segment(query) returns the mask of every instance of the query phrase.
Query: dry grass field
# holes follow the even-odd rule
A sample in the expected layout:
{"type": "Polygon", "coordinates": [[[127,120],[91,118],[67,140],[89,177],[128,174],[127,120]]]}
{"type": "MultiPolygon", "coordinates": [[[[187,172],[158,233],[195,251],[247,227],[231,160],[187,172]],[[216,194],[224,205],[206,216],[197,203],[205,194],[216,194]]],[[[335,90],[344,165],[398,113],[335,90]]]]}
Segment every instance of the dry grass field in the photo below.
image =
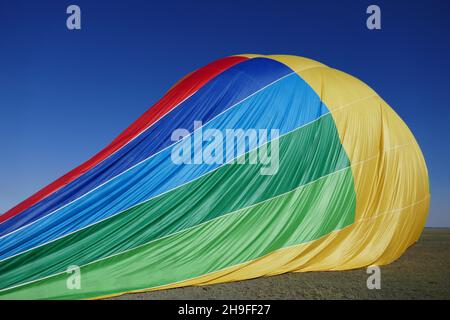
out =
{"type": "Polygon", "coordinates": [[[381,267],[381,290],[368,290],[366,284],[368,276],[365,269],[335,272],[321,272],[293,273],[238,282],[199,287],[189,287],[173,289],[141,294],[128,294],[114,299],[223,299],[229,300],[238,299],[395,299],[450,299],[450,229],[444,229],[426,228],[418,242],[408,250],[400,259],[389,265],[381,267]]]}

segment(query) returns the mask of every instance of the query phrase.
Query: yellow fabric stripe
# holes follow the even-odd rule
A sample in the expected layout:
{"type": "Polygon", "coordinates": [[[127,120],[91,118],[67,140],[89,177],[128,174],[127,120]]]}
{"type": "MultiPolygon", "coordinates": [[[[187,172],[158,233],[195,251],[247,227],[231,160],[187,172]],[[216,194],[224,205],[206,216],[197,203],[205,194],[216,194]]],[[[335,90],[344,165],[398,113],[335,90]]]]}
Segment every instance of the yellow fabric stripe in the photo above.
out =
{"type": "MultiPolygon", "coordinates": [[[[379,212],[389,212],[396,208],[403,208],[424,199],[425,204],[415,210],[411,228],[399,226],[395,235],[389,235],[386,230],[392,230],[392,219],[386,219],[375,228],[373,225],[360,225],[349,228],[356,234],[361,234],[360,238],[349,237],[348,243],[361,243],[365,239],[379,242],[376,250],[383,251],[379,261],[391,261],[399,257],[403,252],[401,248],[405,248],[417,240],[423,229],[428,211],[429,201],[429,192],[428,175],[424,159],[417,143],[409,129],[394,111],[369,87],[361,81],[343,72],[327,67],[320,63],[300,57],[276,55],[267,57],[283,63],[294,70],[302,70],[297,73],[311,86],[332,113],[342,143],[352,164],[367,159],[374,159],[365,166],[352,166],[357,199],[356,220],[371,218],[379,212]],[[396,243],[407,241],[407,245],[394,250],[398,245],[388,246],[395,238],[396,243]],[[397,152],[379,153],[381,149],[400,148],[397,152]],[[385,238],[379,238],[379,234],[385,234],[385,238]]],[[[366,258],[366,263],[357,263],[363,265],[371,264],[369,256],[371,251],[367,250],[367,254],[360,254],[358,260],[366,258]]]]}
{"type": "MultiPolygon", "coordinates": [[[[410,215],[417,210],[424,210],[427,205],[427,198],[417,203],[405,208],[400,208],[390,212],[380,213],[372,219],[356,221],[354,225],[332,233],[320,239],[311,242],[280,249],[261,258],[195,278],[159,287],[140,290],[99,297],[95,299],[103,299],[130,293],[142,293],[194,285],[199,286],[244,280],[264,276],[268,276],[291,272],[321,271],[330,270],[344,270],[365,266],[354,259],[352,264],[346,261],[349,256],[359,254],[361,250],[377,248],[377,239],[368,243],[360,242],[366,235],[353,231],[355,226],[370,225],[374,228],[387,220],[393,223],[386,233],[395,233],[396,225],[404,223],[407,228],[412,222],[410,215]],[[337,261],[341,261],[340,267],[331,268],[337,261]],[[341,243],[338,247],[330,246],[330,243],[341,243]],[[355,247],[353,243],[361,243],[355,247]]],[[[372,265],[383,265],[391,262],[377,257],[377,250],[372,250],[374,259],[372,265]]],[[[403,251],[407,249],[409,241],[403,241],[397,249],[403,251]]],[[[362,233],[364,228],[357,228],[362,233]]],[[[398,240],[393,237],[392,241],[398,240]]]]}
{"type": "MultiPolygon", "coordinates": [[[[264,57],[276,60],[288,66],[299,74],[313,89],[321,98],[331,112],[339,133],[341,141],[352,163],[371,158],[379,154],[370,167],[353,167],[353,172],[357,194],[357,206],[356,219],[367,217],[380,210],[385,211],[413,203],[419,199],[429,195],[428,175],[424,159],[417,143],[409,129],[394,111],[369,87],[361,81],[343,72],[328,67],[321,63],[307,58],[285,55],[242,55],[250,57],[264,57]],[[401,146],[407,144],[412,144],[412,148],[405,148],[401,153],[396,153],[394,159],[392,153],[382,154],[379,150],[388,149],[394,146],[401,146]]],[[[427,214],[428,210],[417,214],[427,214]]]]}
{"type": "Polygon", "coordinates": [[[351,162],[357,200],[355,222],[346,228],[334,232],[318,240],[278,250],[258,259],[196,278],[156,288],[146,289],[133,292],[144,292],[193,285],[204,285],[241,280],[290,272],[297,272],[331,270],[346,270],[372,265],[383,265],[394,261],[411,245],[419,238],[425,224],[429,206],[429,190],[427,169],[421,151],[409,129],[392,109],[369,87],[356,78],[312,60],[300,57],[279,55],[269,56],[243,54],[247,58],[264,57],[274,59],[288,66],[293,70],[301,70],[297,73],[312,87],[331,112],[340,136],[341,142],[351,162]]]}

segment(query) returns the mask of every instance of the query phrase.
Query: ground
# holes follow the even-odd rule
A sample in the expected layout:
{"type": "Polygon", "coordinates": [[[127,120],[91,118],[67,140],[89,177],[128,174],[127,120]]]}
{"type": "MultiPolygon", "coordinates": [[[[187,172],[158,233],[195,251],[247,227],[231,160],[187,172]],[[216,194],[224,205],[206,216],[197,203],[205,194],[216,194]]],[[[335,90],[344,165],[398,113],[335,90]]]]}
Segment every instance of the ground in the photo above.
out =
{"type": "Polygon", "coordinates": [[[114,299],[118,299],[217,299],[357,299],[450,299],[450,229],[426,228],[418,242],[410,248],[396,261],[389,265],[381,267],[381,290],[368,290],[366,284],[368,275],[365,269],[347,271],[292,273],[237,282],[198,287],[189,287],[165,290],[141,294],[129,294],[114,299]]]}

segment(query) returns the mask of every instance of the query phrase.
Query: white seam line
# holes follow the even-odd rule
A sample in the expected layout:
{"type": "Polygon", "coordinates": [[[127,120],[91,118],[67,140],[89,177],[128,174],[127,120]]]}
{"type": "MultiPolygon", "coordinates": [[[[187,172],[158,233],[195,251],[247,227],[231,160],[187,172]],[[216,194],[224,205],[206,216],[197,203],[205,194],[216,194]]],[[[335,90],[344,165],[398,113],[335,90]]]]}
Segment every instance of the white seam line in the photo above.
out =
{"type": "MultiPolygon", "coordinates": [[[[131,206],[116,213],[94,222],[81,228],[36,246],[17,253],[13,255],[0,260],[0,263],[7,260],[15,257],[30,251],[51,243],[83,230],[87,228],[100,223],[116,216],[137,206],[141,205],[145,203],[184,186],[193,182],[217,170],[233,161],[238,158],[238,156],[212,170],[205,173],[193,179],[171,189],[164,191],[164,192],[131,206]]],[[[317,118],[294,129],[294,130],[287,132],[272,140],[266,142],[258,148],[270,142],[278,139],[286,135],[294,132],[319,120],[325,116],[329,115],[333,112],[328,111],[317,118]]],[[[343,105],[333,110],[333,111],[338,111],[361,101],[372,98],[377,95],[373,95],[358,99],[343,105]]],[[[243,155],[247,154],[253,150],[253,149],[243,154],[243,155]]]]}
{"type": "MultiPolygon", "coordinates": [[[[380,156],[380,155],[399,148],[398,146],[394,146],[394,147],[387,149],[382,152],[363,160],[354,163],[348,166],[320,177],[316,179],[277,196],[270,198],[240,209],[230,212],[226,214],[201,223],[190,227],[156,239],[150,241],[130,249],[120,252],[114,254],[106,257],[101,258],[79,266],[81,270],[81,268],[122,254],[135,250],[152,243],[166,238],[171,237],[183,232],[187,232],[193,229],[196,229],[205,224],[218,220],[222,219],[233,214],[235,214],[266,202],[283,196],[289,193],[295,192],[299,189],[311,184],[326,177],[339,173],[353,167],[369,161],[380,156]]],[[[28,282],[0,290],[1,292],[13,289],[22,286],[30,284],[50,278],[58,275],[66,273],[66,271],[62,271],[42,278],[33,280],[28,282]]],[[[412,145],[413,143],[405,144],[400,146],[401,147],[412,145]]],[[[420,201],[424,201],[428,196],[422,200],[420,201]]]]}
{"type": "MultiPolygon", "coordinates": [[[[193,179],[171,189],[167,190],[162,193],[140,202],[134,205],[120,211],[116,213],[94,222],[81,228],[46,242],[34,247],[25,250],[17,253],[13,255],[0,260],[0,263],[7,260],[15,257],[30,251],[51,243],[83,230],[87,228],[100,223],[116,216],[135,207],[145,203],[177,189],[182,187],[195,181],[217,170],[233,161],[239,157],[236,157],[221,165],[216,168],[201,175],[193,179]]],[[[265,142],[262,146],[270,142],[278,139],[286,135],[294,132],[319,120],[325,116],[329,115],[333,112],[328,111],[317,118],[294,129],[272,140],[265,142]]],[[[343,105],[333,110],[334,111],[338,111],[354,104],[376,96],[377,95],[373,95],[358,99],[343,105]]],[[[254,149],[247,151],[244,155],[247,154],[254,149]]]]}
{"type": "Polygon", "coordinates": [[[108,180],[74,200],[44,216],[29,223],[0,237],[1,239],[27,227],[28,227],[39,221],[52,215],[58,211],[68,206],[74,202],[88,195],[104,185],[108,183],[143,163],[176,144],[182,141],[186,138],[192,135],[196,130],[203,128],[207,124],[228,111],[265,89],[289,76],[290,76],[296,73],[294,71],[274,81],[253,93],[220,113],[208,121],[188,135],[187,135],[180,140],[172,144],[141,161],[117,175],[108,180]]]}
{"type": "MultiPolygon", "coordinates": [[[[209,174],[212,173],[230,163],[241,156],[248,154],[256,148],[254,148],[241,155],[235,157],[231,159],[227,162],[193,179],[182,184],[165,191],[148,199],[142,201],[134,205],[129,207],[109,216],[78,229],[54,239],[47,242],[18,253],[3,259],[0,262],[2,262],[22,254],[53,242],[80,231],[114,217],[137,206],[141,205],[145,203],[160,197],[165,194],[180,188],[188,184],[192,183],[209,174]]],[[[331,114],[328,112],[313,120],[305,124],[279,136],[278,137],[266,142],[257,148],[279,139],[284,136],[294,132],[306,126],[311,124],[325,116],[331,114]]]]}
{"type": "MultiPolygon", "coordinates": [[[[203,87],[200,87],[185,98],[164,114],[161,117],[138,133],[138,134],[128,141],[122,146],[94,165],[91,169],[93,168],[102,163],[115,154],[157,123],[167,115],[199,91],[203,87]]],[[[59,187],[46,196],[41,199],[29,207],[23,210],[17,214],[18,215],[34,206],[34,205],[47,198],[84,174],[90,170],[89,170],[81,174],[68,183],[59,187]]],[[[297,73],[320,67],[324,67],[329,68],[325,65],[321,65],[317,66],[312,66],[293,72],[297,73]]],[[[176,82],[173,87],[169,88],[169,89],[163,97],[150,107],[150,109],[172,90],[177,84],[176,82]]],[[[217,75],[205,83],[205,84],[209,82],[229,69],[226,69],[217,75]]],[[[264,55],[260,57],[270,59],[277,61],[290,68],[289,66],[275,59],[265,57],[264,55]]],[[[15,215],[3,221],[0,221],[0,225],[11,219],[15,217],[15,215]]],[[[230,68],[239,64],[246,61],[243,61],[239,62],[232,66],[230,68]]],[[[299,75],[301,79],[309,85],[310,84],[299,75]]],[[[73,169],[66,173],[70,173],[73,169]]],[[[34,195],[32,195],[26,199],[28,199],[34,195]]],[[[81,165],[90,159],[80,164],[81,165]]],[[[250,60],[254,58],[249,58],[250,60]]],[[[103,148],[100,152],[104,150],[103,148]]],[[[57,210],[61,208],[55,209],[57,210]]],[[[2,238],[0,235],[0,239],[2,238]]],[[[76,201],[77,199],[73,200],[76,201]]],[[[0,215],[1,217],[3,214],[0,215]]]]}
{"type": "MultiPolygon", "coordinates": [[[[247,60],[244,60],[237,63],[220,72],[215,76],[209,80],[202,86],[187,96],[159,118],[157,120],[146,127],[139,132],[122,146],[94,165],[91,169],[104,162],[106,160],[118,152],[146,131],[152,127],[167,115],[194,95],[208,83],[216,78],[226,71],[242,62],[252,60],[250,59],[247,60]]],[[[181,82],[182,78],[177,82],[157,101],[149,108],[146,112],[152,108],[160,101],[181,82]]],[[[35,203],[36,204],[43,200],[47,198],[67,185],[66,184],[59,187],[52,192],[35,203]]],[[[14,216],[0,222],[0,225],[14,217],[14,216]]],[[[71,182],[78,178],[90,170],[89,170],[81,174],[73,180],[71,182]]],[[[200,68],[187,75],[187,77],[197,71],[201,69],[200,68]]],[[[18,213],[19,214],[30,208],[31,206],[18,213]]],[[[81,165],[90,160],[92,157],[91,158],[79,165],[81,165]]],[[[99,151],[100,152],[104,150],[107,146],[105,148],[99,151]]],[[[28,199],[34,195],[32,195],[26,199],[28,199]]],[[[74,169],[66,173],[69,173],[76,168],[74,169]]],[[[139,118],[134,121],[139,120],[140,116],[139,118]]]]}
{"type": "MultiPolygon", "coordinates": [[[[109,158],[115,154],[149,129],[157,123],[172,111],[182,104],[196,93],[199,89],[194,92],[185,98],[171,109],[164,114],[158,119],[153,123],[148,126],[141,131],[122,146],[112,153],[105,158],[100,161],[91,168],[91,169],[102,163],[109,158]]],[[[81,174],[70,182],[57,188],[54,191],[35,203],[36,204],[43,200],[47,198],[81,176],[89,171],[89,170],[81,174]]],[[[0,222],[0,225],[9,220],[16,216],[12,216],[6,220],[0,222]]],[[[35,204],[22,211],[17,214],[19,214],[27,210],[35,204]]],[[[90,160],[92,157],[81,164],[79,166],[90,160]]],[[[154,105],[147,110],[149,110],[158,102],[158,100],[154,105]]],[[[107,146],[104,149],[100,150],[97,154],[105,149],[107,146]]],[[[66,173],[68,173],[77,168],[75,168],[66,173]]],[[[28,199],[34,195],[32,195],[26,199],[28,199]]],[[[139,117],[136,121],[140,118],[139,117]]]]}
{"type": "MultiPolygon", "coordinates": [[[[373,220],[374,218],[378,218],[388,213],[393,212],[402,211],[409,208],[421,203],[427,200],[430,196],[427,196],[422,199],[404,207],[386,211],[377,215],[376,216],[364,219],[360,219],[356,221],[352,224],[346,226],[340,229],[335,229],[330,233],[322,236],[316,239],[308,241],[279,248],[273,251],[256,258],[236,264],[236,265],[229,266],[197,276],[173,282],[167,284],[139,289],[123,292],[117,294],[100,296],[99,297],[87,298],[85,299],[106,299],[109,297],[114,297],[121,296],[127,294],[136,294],[142,292],[147,292],[174,285],[180,283],[193,280],[219,272],[226,270],[226,269],[238,267],[242,265],[251,264],[257,260],[262,259],[272,254],[283,250],[292,248],[301,245],[306,245],[315,241],[319,241],[333,233],[337,232],[342,231],[355,224],[368,220],[373,220]]],[[[401,212],[396,214],[403,213],[401,212]]]]}
{"type": "MultiPolygon", "coordinates": [[[[128,141],[122,146],[97,163],[92,167],[95,167],[103,162],[118,152],[142,134],[153,126],[179,106],[199,91],[205,85],[216,78],[229,69],[243,62],[251,60],[252,59],[247,59],[249,60],[244,60],[237,63],[220,72],[215,76],[209,80],[201,87],[196,90],[190,94],[155,121],[143,129],[135,136],[128,141]]],[[[166,93],[150,107],[146,112],[155,106],[155,104],[159,102],[183,80],[187,80],[182,78],[166,91],[166,93]]],[[[56,188],[54,191],[35,203],[36,204],[41,201],[42,201],[62,188],[68,184],[56,188]]],[[[14,216],[0,222],[0,225],[14,217],[14,216]]],[[[202,67],[187,75],[187,77],[197,71],[203,68],[202,67]]],[[[83,165],[85,162],[91,160],[89,159],[79,165],[83,165]]],[[[88,171],[86,171],[80,175],[76,178],[74,180],[82,175],[88,171]]],[[[18,213],[19,214],[24,211],[30,208],[30,207],[18,213]]],[[[102,152],[107,146],[103,149],[99,151],[102,152]]],[[[32,195],[26,199],[28,199],[34,195],[32,195]]],[[[76,168],[74,169],[66,173],[69,173],[76,168]]],[[[135,120],[136,122],[140,117],[135,120]]]]}

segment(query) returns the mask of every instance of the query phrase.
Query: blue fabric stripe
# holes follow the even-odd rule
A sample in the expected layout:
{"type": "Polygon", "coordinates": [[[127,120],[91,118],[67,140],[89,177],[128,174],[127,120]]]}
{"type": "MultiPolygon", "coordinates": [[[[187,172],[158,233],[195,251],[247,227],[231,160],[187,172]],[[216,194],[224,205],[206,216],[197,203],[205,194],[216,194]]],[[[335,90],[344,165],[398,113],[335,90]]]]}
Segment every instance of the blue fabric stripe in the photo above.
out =
{"type": "Polygon", "coordinates": [[[131,142],[96,166],[67,185],[18,215],[0,224],[0,236],[7,234],[54,211],[71,202],[152,155],[172,144],[170,137],[174,129],[182,127],[191,128],[194,120],[202,120],[206,122],[238,102],[279,78],[293,71],[277,61],[265,58],[255,58],[240,63],[225,71],[203,86],[200,90],[131,142]]]}
{"type": "MultiPolygon", "coordinates": [[[[0,260],[42,244],[96,222],[139,203],[201,176],[219,166],[219,164],[179,165],[173,163],[171,159],[172,147],[158,154],[104,185],[90,194],[49,216],[26,228],[0,239],[0,260]]],[[[224,135],[226,129],[236,128],[243,129],[278,129],[280,134],[284,134],[314,120],[329,111],[308,84],[296,74],[292,74],[251,97],[214,119],[204,126],[203,130],[210,128],[219,129],[224,135]]],[[[210,102],[206,99],[198,108],[205,108],[210,102]]]]}

